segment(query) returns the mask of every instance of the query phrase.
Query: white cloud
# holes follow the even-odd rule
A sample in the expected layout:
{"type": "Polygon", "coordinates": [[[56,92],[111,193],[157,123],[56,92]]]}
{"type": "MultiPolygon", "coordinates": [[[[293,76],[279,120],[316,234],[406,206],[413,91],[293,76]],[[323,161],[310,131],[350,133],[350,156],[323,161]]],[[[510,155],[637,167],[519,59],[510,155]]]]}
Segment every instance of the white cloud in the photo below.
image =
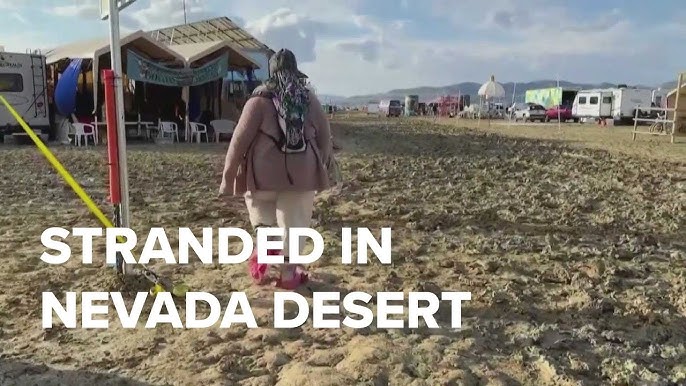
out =
{"type": "Polygon", "coordinates": [[[94,18],[99,17],[100,13],[99,2],[95,1],[81,0],[76,0],[72,3],[74,4],[55,6],[47,10],[52,14],[63,17],[94,18]]]}
{"type": "Polygon", "coordinates": [[[27,20],[21,14],[17,12],[13,12],[9,15],[13,18],[23,24],[27,25],[29,24],[27,20]]]}
{"type": "Polygon", "coordinates": [[[343,51],[359,54],[362,59],[368,62],[377,62],[381,57],[381,43],[378,41],[370,39],[363,39],[356,41],[343,41],[336,44],[336,47],[343,51]]]}
{"type": "Polygon", "coordinates": [[[290,9],[286,8],[281,8],[257,20],[246,23],[245,28],[257,38],[275,50],[282,48],[287,48],[293,51],[297,55],[299,62],[310,62],[316,59],[315,49],[316,39],[318,34],[326,30],[326,24],[316,21],[306,16],[302,16],[295,13],[290,9]]]}
{"type": "Polygon", "coordinates": [[[0,0],[0,10],[10,10],[17,9],[17,6],[15,1],[11,0],[0,0]]]}
{"type": "MultiPolygon", "coordinates": [[[[136,10],[131,10],[126,16],[122,15],[122,23],[128,27],[134,29],[150,30],[184,23],[184,8],[182,0],[150,0],[146,7],[136,10]]],[[[186,22],[191,22],[219,16],[210,11],[208,0],[186,0],[185,9],[186,22]]]]}
{"type": "MultiPolygon", "coordinates": [[[[429,4],[435,16],[450,20],[457,31],[469,30],[470,34],[460,33],[440,39],[416,38],[408,29],[405,21],[380,21],[367,15],[347,14],[351,24],[360,29],[361,35],[355,38],[319,39],[317,43],[317,61],[307,66],[307,71],[322,90],[331,93],[346,94],[377,91],[428,84],[443,85],[466,81],[486,80],[493,71],[500,79],[523,80],[528,76],[534,79],[551,78],[557,75],[576,81],[598,81],[600,77],[616,77],[616,72],[606,65],[625,63],[651,51],[650,34],[634,25],[616,9],[586,18],[575,17],[570,9],[549,3],[542,7],[543,0],[533,0],[525,7],[511,0],[494,0],[486,4],[479,0],[463,0],[458,10],[454,1],[436,0],[429,4]],[[355,82],[334,80],[356,78],[355,82]],[[338,74],[334,77],[327,75],[333,71],[338,74]]],[[[674,30],[679,27],[674,24],[664,28],[674,30]]]]}
{"type": "MultiPolygon", "coordinates": [[[[671,71],[679,66],[679,58],[661,53],[654,41],[672,45],[684,40],[684,27],[675,16],[661,24],[640,26],[633,24],[619,8],[592,14],[564,1],[530,0],[525,4],[517,0],[453,0],[399,1],[395,6],[404,16],[395,20],[388,20],[388,13],[375,17],[368,5],[375,0],[340,0],[329,2],[318,0],[262,0],[256,1],[186,0],[188,22],[211,17],[228,16],[274,49],[289,48],[295,52],[303,68],[320,91],[329,94],[356,94],[421,85],[444,85],[467,81],[486,80],[492,72],[502,81],[550,78],[559,73],[563,79],[582,81],[612,80],[619,66],[630,76],[655,78],[654,63],[659,62],[667,80],[673,77],[671,71]],[[431,28],[421,28],[420,21],[436,24],[442,35],[430,38],[431,28]]],[[[122,28],[146,30],[183,23],[182,0],[139,0],[122,15],[122,28]]],[[[68,16],[98,11],[98,0],[63,0],[53,13],[68,16]]],[[[15,4],[19,1],[0,0],[0,6],[15,4]]],[[[634,79],[622,79],[631,84],[634,79]]]]}
{"type": "Polygon", "coordinates": [[[59,44],[59,43],[54,36],[48,37],[41,33],[35,30],[33,31],[29,31],[13,34],[11,33],[3,36],[1,45],[4,46],[5,51],[12,52],[24,52],[28,49],[32,50],[39,49],[45,52],[46,50],[59,44]]]}

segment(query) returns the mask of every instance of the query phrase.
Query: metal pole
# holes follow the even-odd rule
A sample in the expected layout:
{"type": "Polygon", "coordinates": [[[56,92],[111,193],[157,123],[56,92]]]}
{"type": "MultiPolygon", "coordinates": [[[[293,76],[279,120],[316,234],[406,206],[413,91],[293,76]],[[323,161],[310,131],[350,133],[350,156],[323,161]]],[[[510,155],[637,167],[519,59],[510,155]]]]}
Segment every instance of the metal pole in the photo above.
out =
{"type": "MultiPolygon", "coordinates": [[[[123,90],[121,53],[119,27],[119,15],[118,2],[115,0],[109,0],[109,7],[110,45],[111,67],[114,73],[114,81],[116,108],[117,113],[116,117],[118,141],[118,154],[119,170],[121,193],[121,226],[126,228],[130,227],[129,206],[129,195],[126,150],[126,135],[124,121],[124,109],[123,90]]],[[[128,274],[125,263],[121,269],[124,274],[128,274]]]]}
{"type": "MultiPolygon", "coordinates": [[[[560,99],[560,103],[558,106],[558,130],[561,130],[561,112],[562,104],[561,106],[562,100],[563,99],[560,99]]],[[[557,88],[560,93],[560,97],[562,98],[562,91],[560,87],[560,81],[559,74],[557,74],[557,88]]]]}

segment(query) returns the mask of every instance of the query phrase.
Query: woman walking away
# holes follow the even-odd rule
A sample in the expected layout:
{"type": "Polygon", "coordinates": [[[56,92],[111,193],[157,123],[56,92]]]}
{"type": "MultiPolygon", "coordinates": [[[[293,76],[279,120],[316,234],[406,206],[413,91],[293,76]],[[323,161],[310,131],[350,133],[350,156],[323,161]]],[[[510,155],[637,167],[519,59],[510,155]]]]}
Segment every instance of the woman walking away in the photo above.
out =
{"type": "MultiPolygon", "coordinates": [[[[333,151],[329,124],[318,98],[304,84],[302,80],[305,76],[298,70],[295,55],[289,50],[283,49],[273,55],[269,63],[271,78],[255,90],[245,105],[226,155],[220,194],[225,195],[243,195],[253,228],[264,227],[278,227],[285,230],[283,251],[270,251],[270,254],[283,254],[286,262],[281,268],[281,273],[276,285],[286,289],[293,289],[307,280],[307,275],[302,267],[288,264],[289,242],[296,243],[301,254],[303,246],[300,239],[288,240],[288,228],[310,226],[314,203],[315,193],[325,190],[330,186],[326,166],[333,151]]],[[[267,266],[257,264],[255,251],[249,263],[251,273],[256,281],[265,283],[267,266]]]]}

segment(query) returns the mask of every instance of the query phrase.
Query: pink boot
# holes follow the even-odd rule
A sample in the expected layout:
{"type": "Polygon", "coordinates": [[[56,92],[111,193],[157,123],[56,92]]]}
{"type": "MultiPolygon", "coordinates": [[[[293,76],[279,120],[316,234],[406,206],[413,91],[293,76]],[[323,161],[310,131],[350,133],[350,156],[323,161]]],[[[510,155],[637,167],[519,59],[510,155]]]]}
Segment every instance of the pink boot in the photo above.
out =
{"type": "MultiPolygon", "coordinates": [[[[250,274],[256,284],[261,285],[267,284],[272,279],[267,275],[269,266],[268,264],[258,263],[257,258],[257,249],[255,248],[252,253],[248,261],[248,266],[250,274]]],[[[279,255],[281,251],[277,250],[268,250],[267,253],[269,255],[279,255]]]]}
{"type": "Polygon", "coordinates": [[[281,276],[277,280],[276,285],[283,289],[289,290],[293,290],[304,284],[308,282],[309,276],[302,266],[296,265],[297,266],[285,267],[281,271],[281,276]],[[289,278],[284,279],[284,271],[287,271],[289,274],[289,278]]]}

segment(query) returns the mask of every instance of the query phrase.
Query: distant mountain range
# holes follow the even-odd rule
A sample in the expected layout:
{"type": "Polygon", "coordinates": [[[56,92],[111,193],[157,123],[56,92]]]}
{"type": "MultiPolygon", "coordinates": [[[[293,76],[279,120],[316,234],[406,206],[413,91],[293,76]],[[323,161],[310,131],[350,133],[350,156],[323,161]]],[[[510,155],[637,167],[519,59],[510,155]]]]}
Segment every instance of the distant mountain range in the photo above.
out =
{"type": "MultiPolygon", "coordinates": [[[[426,102],[442,95],[470,95],[472,101],[477,100],[478,90],[483,83],[469,82],[464,82],[456,84],[440,87],[422,87],[403,89],[396,89],[383,93],[346,97],[331,95],[320,95],[319,98],[322,103],[326,103],[344,106],[361,106],[370,103],[376,103],[383,99],[397,99],[404,101],[405,95],[418,95],[420,102],[426,102]]],[[[527,90],[554,87],[558,84],[556,80],[540,80],[536,81],[519,83],[507,82],[509,83],[502,83],[506,94],[505,101],[511,101],[514,92],[515,101],[523,101],[527,90]]],[[[608,83],[591,84],[568,82],[570,81],[560,81],[560,86],[563,87],[584,89],[599,88],[607,88],[616,87],[618,84],[608,83]]],[[[652,89],[659,87],[663,89],[672,89],[676,87],[676,81],[671,81],[658,86],[628,85],[629,87],[648,88],[652,89]]]]}

